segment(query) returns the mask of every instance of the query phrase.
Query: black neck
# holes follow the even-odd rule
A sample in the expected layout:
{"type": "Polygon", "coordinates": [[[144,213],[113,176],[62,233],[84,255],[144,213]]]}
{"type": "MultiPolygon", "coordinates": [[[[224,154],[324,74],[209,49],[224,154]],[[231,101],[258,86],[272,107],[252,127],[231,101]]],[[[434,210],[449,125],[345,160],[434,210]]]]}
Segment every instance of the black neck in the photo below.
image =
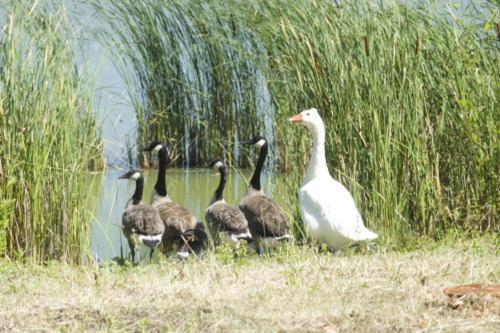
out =
{"type": "Polygon", "coordinates": [[[250,183],[253,189],[260,191],[261,190],[260,179],[261,172],[268,152],[268,146],[267,142],[260,148],[260,152],[257,164],[255,170],[251,179],[250,183]]]}
{"type": "Polygon", "coordinates": [[[163,196],[167,196],[166,179],[167,157],[167,151],[164,147],[158,151],[159,167],[158,172],[157,181],[154,187],[158,195],[163,196]]]}
{"type": "Polygon", "coordinates": [[[134,204],[138,204],[141,202],[143,194],[144,184],[144,179],[141,175],[136,181],[136,186],[135,191],[132,197],[133,203],[134,204]]]}
{"type": "Polygon", "coordinates": [[[226,182],[226,179],[227,171],[225,166],[221,166],[219,169],[220,177],[220,181],[219,185],[214,194],[214,197],[215,201],[218,201],[223,199],[223,193],[226,182]]]}

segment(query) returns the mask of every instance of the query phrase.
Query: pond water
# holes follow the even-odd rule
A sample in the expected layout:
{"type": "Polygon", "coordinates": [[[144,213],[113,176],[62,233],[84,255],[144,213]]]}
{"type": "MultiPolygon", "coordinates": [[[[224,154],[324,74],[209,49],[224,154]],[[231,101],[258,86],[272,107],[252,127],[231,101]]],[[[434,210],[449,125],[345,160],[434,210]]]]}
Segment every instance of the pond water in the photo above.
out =
{"type": "MultiPolygon", "coordinates": [[[[91,175],[93,181],[91,203],[93,207],[93,219],[91,231],[91,248],[93,256],[97,261],[105,261],[117,256],[128,256],[129,251],[127,243],[121,232],[121,217],[127,203],[135,190],[135,181],[119,179],[117,178],[125,172],[121,170],[111,170],[101,174],[91,175]]],[[[167,169],[167,188],[169,196],[175,201],[185,207],[195,215],[199,221],[204,221],[204,213],[210,199],[219,183],[219,173],[214,170],[206,169],[167,169]]],[[[228,170],[228,176],[223,198],[230,204],[237,206],[245,191],[253,170],[228,170]]],[[[273,197],[282,208],[287,211],[285,191],[276,191],[276,189],[285,189],[284,178],[277,178],[272,182],[270,176],[262,175],[264,191],[269,195],[278,194],[273,197]]],[[[156,169],[149,171],[144,171],[145,185],[143,201],[150,204],[157,173],[156,169]]],[[[141,258],[147,257],[149,251],[141,248],[141,258]]]]}

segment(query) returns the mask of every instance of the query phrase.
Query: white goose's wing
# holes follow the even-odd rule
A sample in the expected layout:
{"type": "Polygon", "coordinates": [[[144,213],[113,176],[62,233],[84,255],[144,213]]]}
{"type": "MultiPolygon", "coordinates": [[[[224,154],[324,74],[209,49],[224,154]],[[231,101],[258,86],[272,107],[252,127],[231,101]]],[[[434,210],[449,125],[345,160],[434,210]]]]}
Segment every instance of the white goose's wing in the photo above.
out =
{"type": "Polygon", "coordinates": [[[301,188],[299,196],[301,203],[301,210],[303,210],[304,218],[310,220],[312,216],[316,220],[312,223],[317,223],[325,233],[331,232],[331,237],[338,238],[339,243],[344,237],[344,241],[354,241],[374,239],[378,236],[364,227],[363,221],[348,190],[340,183],[331,178],[327,179],[317,179],[312,181],[301,188]]]}

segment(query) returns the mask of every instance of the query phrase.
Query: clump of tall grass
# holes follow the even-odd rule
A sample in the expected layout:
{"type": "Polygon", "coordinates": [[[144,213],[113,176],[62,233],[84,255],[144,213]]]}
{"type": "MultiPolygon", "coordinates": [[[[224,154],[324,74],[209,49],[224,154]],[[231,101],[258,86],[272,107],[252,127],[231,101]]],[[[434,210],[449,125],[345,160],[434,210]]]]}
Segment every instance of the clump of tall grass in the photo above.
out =
{"type": "MultiPolygon", "coordinates": [[[[264,122],[258,115],[260,110],[266,107],[256,108],[256,104],[266,102],[259,100],[258,91],[261,87],[259,65],[254,61],[256,54],[262,55],[266,52],[255,45],[249,30],[242,30],[231,15],[223,17],[224,8],[217,2],[200,2],[179,0],[147,2],[113,0],[104,4],[99,1],[91,1],[105,25],[96,34],[107,45],[113,45],[117,65],[128,85],[139,123],[139,145],[156,139],[173,138],[172,146],[177,165],[192,166],[202,165],[218,154],[225,155],[229,163],[240,160],[238,142],[253,135],[264,122]]],[[[273,122],[268,122],[269,130],[273,122]]]]}
{"type": "Polygon", "coordinates": [[[21,1],[2,7],[8,20],[0,32],[0,212],[0,255],[12,258],[29,258],[33,261],[64,258],[71,261],[80,261],[88,244],[90,218],[85,207],[87,195],[86,174],[90,161],[99,159],[101,147],[92,113],[92,89],[77,72],[72,33],[63,9],[49,11],[39,6],[27,6],[27,2],[21,1]]]}
{"type": "Polygon", "coordinates": [[[496,92],[500,76],[500,55],[493,25],[498,10],[491,8],[492,16],[474,16],[472,11],[462,13],[469,23],[447,16],[431,4],[414,7],[385,2],[378,7],[348,1],[337,7],[331,2],[287,2],[266,2],[258,21],[250,23],[272,54],[267,74],[277,111],[276,137],[287,138],[285,157],[288,165],[300,164],[299,175],[304,171],[304,154],[309,142],[303,140],[304,133],[283,124],[285,117],[297,110],[313,106],[321,110],[327,130],[327,157],[332,173],[352,190],[368,224],[386,235],[404,240],[408,235],[417,233],[438,237],[449,228],[462,227],[466,229],[492,228],[498,230],[498,151],[495,118],[498,107],[496,92]]]}
{"type": "MultiPolygon", "coordinates": [[[[449,228],[498,230],[498,145],[495,121],[500,62],[498,42],[494,29],[499,10],[485,2],[485,8],[470,7],[458,18],[454,9],[436,6],[433,2],[410,6],[387,1],[373,6],[367,2],[298,1],[210,1],[200,5],[196,0],[157,1],[147,6],[131,1],[112,1],[109,6],[97,6],[102,16],[109,19],[111,34],[123,49],[129,67],[124,68],[131,83],[143,140],[164,135],[188,142],[202,140],[208,145],[236,130],[244,134],[262,132],[262,115],[257,112],[259,95],[254,88],[259,76],[247,73],[261,73],[271,94],[279,167],[287,175],[291,190],[279,195],[289,196],[290,212],[299,220],[296,190],[306,165],[309,141],[305,132],[288,124],[286,118],[305,108],[316,107],[321,111],[327,130],[327,158],[332,174],[351,190],[368,226],[390,239],[403,241],[412,235],[421,234],[439,238],[449,228]],[[235,117],[231,105],[239,101],[238,88],[249,92],[239,118],[235,117]],[[184,130],[187,123],[201,131],[197,132],[184,130]]],[[[209,150],[201,159],[214,154],[209,150]]]]}

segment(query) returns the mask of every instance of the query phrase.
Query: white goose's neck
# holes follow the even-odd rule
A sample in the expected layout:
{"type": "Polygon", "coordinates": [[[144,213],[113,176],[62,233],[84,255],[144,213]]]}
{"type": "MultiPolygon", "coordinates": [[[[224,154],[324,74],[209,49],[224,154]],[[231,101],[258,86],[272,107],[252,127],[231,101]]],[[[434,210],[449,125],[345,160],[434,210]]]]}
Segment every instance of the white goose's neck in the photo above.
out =
{"type": "Polygon", "coordinates": [[[310,154],[311,155],[307,171],[304,179],[304,183],[308,182],[315,178],[323,176],[329,176],[329,172],[327,167],[325,153],[325,129],[323,123],[312,126],[310,129],[313,137],[313,143],[310,154]]]}

